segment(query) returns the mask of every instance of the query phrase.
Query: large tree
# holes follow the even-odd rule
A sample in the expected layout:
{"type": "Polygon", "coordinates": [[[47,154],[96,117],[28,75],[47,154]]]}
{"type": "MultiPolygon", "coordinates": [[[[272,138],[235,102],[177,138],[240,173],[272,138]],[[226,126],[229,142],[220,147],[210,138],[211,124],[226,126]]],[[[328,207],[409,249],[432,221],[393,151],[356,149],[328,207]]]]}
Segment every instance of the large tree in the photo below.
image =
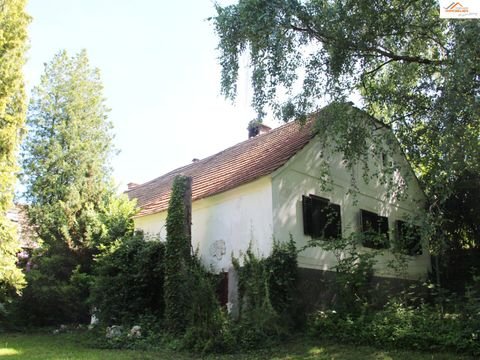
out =
{"type": "Polygon", "coordinates": [[[29,18],[25,11],[26,0],[0,0],[0,307],[6,296],[12,289],[19,289],[23,284],[23,276],[20,270],[15,266],[17,259],[16,254],[19,247],[16,231],[6,216],[7,211],[12,207],[13,194],[17,168],[16,156],[24,125],[26,107],[22,69],[25,59],[24,54],[26,49],[27,35],[27,29],[29,18]]]}
{"type": "MultiPolygon", "coordinates": [[[[439,5],[437,0],[399,1],[395,0],[362,1],[354,0],[240,0],[237,4],[223,7],[217,5],[217,15],[213,19],[219,39],[220,61],[222,68],[222,91],[228,97],[235,98],[240,58],[244,54],[249,56],[252,76],[253,104],[261,119],[269,108],[286,121],[293,119],[302,119],[319,104],[319,100],[343,100],[353,93],[358,95],[365,110],[391,127],[424,186],[431,201],[430,207],[443,231],[436,235],[448,237],[450,246],[480,246],[480,238],[471,237],[479,226],[470,220],[480,216],[480,206],[464,199],[469,194],[478,192],[480,181],[480,47],[480,20],[448,20],[439,18],[439,5]],[[448,204],[456,203],[457,209],[449,211],[448,204]],[[463,213],[469,216],[456,216],[463,213]]],[[[320,134],[337,143],[348,158],[365,152],[364,142],[358,140],[349,118],[331,110],[320,127],[320,134]]]]}
{"type": "Polygon", "coordinates": [[[34,269],[27,273],[28,284],[19,305],[21,313],[30,323],[41,324],[86,321],[89,313],[88,302],[90,277],[92,273],[93,257],[98,251],[99,245],[106,245],[133,231],[131,216],[135,207],[124,199],[116,197],[111,181],[111,172],[109,160],[114,151],[112,140],[111,124],[107,117],[108,109],[105,104],[99,71],[90,65],[85,50],[72,57],[62,50],[46,66],[39,85],[33,89],[27,117],[28,134],[23,149],[23,168],[25,188],[25,197],[29,204],[28,211],[29,219],[43,244],[38,255],[34,259],[34,269]]]}
{"type": "Polygon", "coordinates": [[[30,218],[41,239],[50,247],[65,246],[75,252],[96,246],[98,231],[96,215],[108,191],[111,171],[109,165],[109,159],[113,151],[111,124],[107,118],[108,109],[102,93],[103,89],[98,69],[91,68],[85,50],[70,58],[65,51],[61,51],[46,66],[39,85],[33,89],[28,114],[27,124],[29,132],[25,143],[23,165],[26,189],[25,196],[30,205],[29,210],[30,218]]]}

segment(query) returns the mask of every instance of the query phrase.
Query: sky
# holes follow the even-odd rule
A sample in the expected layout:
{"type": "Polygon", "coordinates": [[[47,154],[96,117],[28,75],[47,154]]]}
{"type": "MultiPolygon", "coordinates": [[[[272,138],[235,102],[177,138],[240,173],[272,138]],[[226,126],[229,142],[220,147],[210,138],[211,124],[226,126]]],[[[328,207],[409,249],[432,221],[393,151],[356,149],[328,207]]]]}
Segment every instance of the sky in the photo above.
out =
{"type": "MultiPolygon", "coordinates": [[[[212,24],[206,19],[215,15],[214,2],[210,0],[165,1],[160,0],[30,0],[26,8],[32,19],[29,29],[30,45],[24,70],[28,93],[39,82],[45,63],[49,63],[57,52],[65,48],[71,56],[86,48],[91,65],[100,69],[107,106],[111,108],[109,119],[114,125],[115,145],[120,152],[112,159],[113,175],[121,192],[129,182],[142,183],[191,162],[193,158],[201,159],[247,139],[247,124],[255,116],[250,104],[251,91],[246,66],[240,77],[238,97],[234,104],[220,95],[220,67],[218,63],[217,39],[212,24]]],[[[267,125],[274,127],[280,124],[274,121],[266,121],[267,125]]],[[[219,1],[224,5],[230,2],[219,1]]]]}

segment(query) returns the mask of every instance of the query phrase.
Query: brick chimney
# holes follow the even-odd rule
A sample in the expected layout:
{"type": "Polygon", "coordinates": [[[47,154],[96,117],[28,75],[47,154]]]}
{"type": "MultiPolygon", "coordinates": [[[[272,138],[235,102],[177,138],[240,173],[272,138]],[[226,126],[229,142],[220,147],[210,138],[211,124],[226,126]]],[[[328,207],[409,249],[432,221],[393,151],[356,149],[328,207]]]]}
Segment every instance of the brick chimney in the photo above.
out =
{"type": "Polygon", "coordinates": [[[249,123],[248,132],[249,138],[250,138],[267,133],[272,129],[270,127],[258,122],[254,123],[254,122],[249,123]]]}
{"type": "Polygon", "coordinates": [[[127,184],[127,189],[130,190],[131,190],[138,186],[139,184],[131,182],[127,184]]]}

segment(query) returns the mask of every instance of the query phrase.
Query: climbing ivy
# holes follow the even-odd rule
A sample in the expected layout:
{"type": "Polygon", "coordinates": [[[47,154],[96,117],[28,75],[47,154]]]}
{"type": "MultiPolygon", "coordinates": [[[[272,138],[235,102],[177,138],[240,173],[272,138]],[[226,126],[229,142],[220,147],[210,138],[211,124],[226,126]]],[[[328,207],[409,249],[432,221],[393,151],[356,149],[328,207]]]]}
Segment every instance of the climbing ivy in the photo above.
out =
{"type": "Polygon", "coordinates": [[[296,288],[297,274],[297,249],[292,238],[286,244],[274,241],[272,252],[268,257],[262,258],[257,257],[250,245],[243,258],[243,267],[238,259],[233,259],[233,264],[239,274],[240,316],[233,329],[237,343],[243,347],[249,347],[256,346],[267,339],[276,339],[289,333],[289,325],[293,324],[294,306],[294,293],[296,288]]]}
{"type": "Polygon", "coordinates": [[[184,201],[184,197],[190,183],[190,178],[180,175],[174,178],[166,223],[167,236],[165,254],[165,275],[164,286],[165,318],[167,329],[173,333],[180,333],[184,332],[188,324],[189,302],[188,275],[192,259],[190,234],[186,230],[190,224],[186,224],[186,211],[184,201]]]}

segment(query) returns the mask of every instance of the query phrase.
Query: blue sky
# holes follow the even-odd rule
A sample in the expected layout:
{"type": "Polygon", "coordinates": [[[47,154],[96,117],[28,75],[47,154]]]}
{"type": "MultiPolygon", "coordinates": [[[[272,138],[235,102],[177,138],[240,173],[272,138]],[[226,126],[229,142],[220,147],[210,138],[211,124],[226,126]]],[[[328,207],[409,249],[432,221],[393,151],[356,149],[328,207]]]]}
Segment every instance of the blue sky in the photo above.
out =
{"type": "MultiPolygon", "coordinates": [[[[246,69],[240,79],[238,100],[233,105],[220,95],[220,68],[217,62],[217,41],[212,24],[205,19],[215,14],[213,1],[205,0],[172,1],[152,0],[30,0],[27,9],[33,19],[29,29],[30,43],[25,73],[28,90],[38,82],[43,70],[43,64],[49,62],[59,50],[66,49],[71,56],[85,47],[92,65],[100,69],[105,90],[104,94],[111,109],[109,116],[114,125],[115,143],[120,153],[112,161],[113,173],[120,190],[124,190],[128,182],[145,182],[177,167],[187,164],[194,158],[203,158],[247,138],[247,123],[255,116],[249,105],[251,93],[248,84],[248,73],[246,69]]],[[[275,122],[266,123],[276,126],[275,122]]]]}

